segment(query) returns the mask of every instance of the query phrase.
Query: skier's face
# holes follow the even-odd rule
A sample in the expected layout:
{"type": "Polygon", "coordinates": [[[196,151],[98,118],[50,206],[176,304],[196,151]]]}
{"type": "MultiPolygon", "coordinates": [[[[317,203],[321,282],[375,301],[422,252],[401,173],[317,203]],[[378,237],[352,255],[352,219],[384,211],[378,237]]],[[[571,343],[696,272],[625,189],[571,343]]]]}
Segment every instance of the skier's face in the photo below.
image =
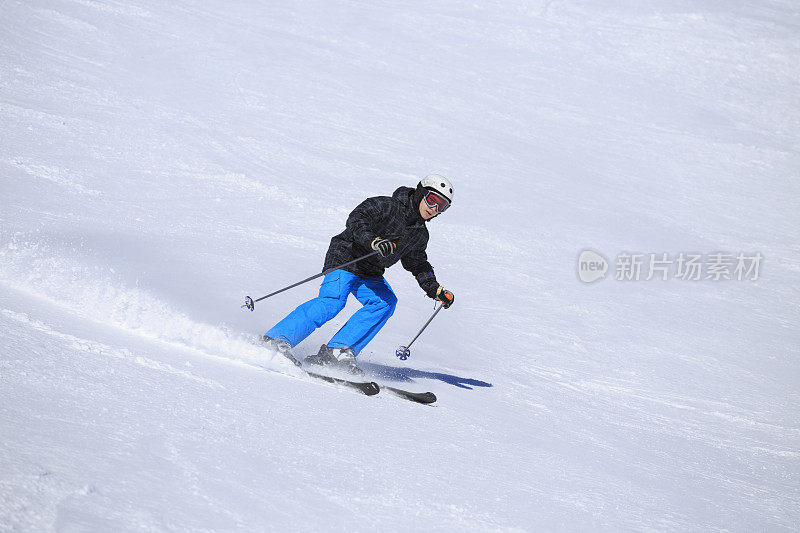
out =
{"type": "Polygon", "coordinates": [[[424,220],[429,220],[438,213],[435,207],[431,207],[427,205],[424,198],[420,201],[419,209],[420,213],[424,220]]]}

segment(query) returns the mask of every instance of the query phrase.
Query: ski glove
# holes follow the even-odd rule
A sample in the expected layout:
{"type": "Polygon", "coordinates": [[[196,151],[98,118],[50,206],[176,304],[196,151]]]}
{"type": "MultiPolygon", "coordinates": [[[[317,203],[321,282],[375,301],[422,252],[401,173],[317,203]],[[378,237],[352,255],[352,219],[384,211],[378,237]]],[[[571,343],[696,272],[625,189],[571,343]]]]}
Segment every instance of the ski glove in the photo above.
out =
{"type": "Polygon", "coordinates": [[[447,290],[442,286],[440,284],[437,289],[429,292],[428,296],[438,301],[443,302],[443,307],[446,309],[450,307],[454,301],[454,294],[447,290]]]}
{"type": "Polygon", "coordinates": [[[393,254],[396,248],[396,244],[386,239],[380,237],[376,237],[371,244],[372,249],[378,251],[382,257],[386,257],[393,254]]]}

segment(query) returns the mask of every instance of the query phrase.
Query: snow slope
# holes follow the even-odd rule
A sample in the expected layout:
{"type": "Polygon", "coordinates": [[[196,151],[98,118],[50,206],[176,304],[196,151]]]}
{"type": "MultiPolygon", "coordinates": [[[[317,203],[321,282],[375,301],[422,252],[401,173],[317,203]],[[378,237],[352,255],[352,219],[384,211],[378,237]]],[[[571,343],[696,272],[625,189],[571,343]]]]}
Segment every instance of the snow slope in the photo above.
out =
{"type": "MultiPolygon", "coordinates": [[[[336,2],[7,0],[0,10],[0,530],[238,530],[791,531],[800,523],[800,282],[800,216],[800,8],[795,1],[720,1],[336,2]],[[434,307],[400,266],[386,273],[401,302],[393,319],[360,356],[362,366],[404,388],[435,391],[440,401],[427,408],[382,394],[371,399],[311,381],[258,345],[257,337],[317,289],[313,282],[257,304],[254,314],[239,309],[245,294],[257,297],[319,272],[330,237],[341,231],[346,216],[364,197],[389,193],[433,170],[449,175],[457,187],[454,208],[432,222],[429,256],[439,279],[458,299],[415,344],[409,361],[395,359],[394,347],[409,342],[434,307]],[[617,280],[613,265],[619,253],[762,253],[759,280],[617,280]],[[605,279],[590,285],[578,281],[576,259],[583,249],[598,250],[612,264],[605,279]]],[[[352,300],[346,311],[299,346],[301,355],[316,351],[358,306],[352,300]]]]}

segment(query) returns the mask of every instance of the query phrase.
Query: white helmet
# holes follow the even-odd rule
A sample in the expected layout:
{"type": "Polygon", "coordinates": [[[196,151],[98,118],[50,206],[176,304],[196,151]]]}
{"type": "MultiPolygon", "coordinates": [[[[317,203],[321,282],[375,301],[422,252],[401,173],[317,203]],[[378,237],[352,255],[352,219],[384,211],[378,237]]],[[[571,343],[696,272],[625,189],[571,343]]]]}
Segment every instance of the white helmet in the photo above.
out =
{"type": "Polygon", "coordinates": [[[452,183],[446,178],[438,174],[429,174],[420,181],[417,187],[420,188],[425,188],[433,190],[444,196],[448,200],[452,203],[454,194],[454,189],[452,183]]]}

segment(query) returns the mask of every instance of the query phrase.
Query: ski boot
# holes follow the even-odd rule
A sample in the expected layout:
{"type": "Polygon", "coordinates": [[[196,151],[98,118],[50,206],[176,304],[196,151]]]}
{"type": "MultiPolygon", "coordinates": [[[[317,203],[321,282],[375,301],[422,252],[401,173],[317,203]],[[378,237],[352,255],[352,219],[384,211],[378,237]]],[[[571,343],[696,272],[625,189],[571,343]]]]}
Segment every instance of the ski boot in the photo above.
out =
{"type": "Polygon", "coordinates": [[[331,348],[323,344],[317,354],[310,356],[305,359],[306,363],[325,367],[346,372],[353,375],[364,375],[364,371],[357,366],[355,353],[350,349],[331,348]]]}
{"type": "Polygon", "coordinates": [[[275,351],[279,353],[288,359],[294,364],[300,368],[303,364],[296,358],[292,352],[292,346],[287,341],[280,339],[274,339],[265,335],[261,338],[268,349],[275,351]]]}

